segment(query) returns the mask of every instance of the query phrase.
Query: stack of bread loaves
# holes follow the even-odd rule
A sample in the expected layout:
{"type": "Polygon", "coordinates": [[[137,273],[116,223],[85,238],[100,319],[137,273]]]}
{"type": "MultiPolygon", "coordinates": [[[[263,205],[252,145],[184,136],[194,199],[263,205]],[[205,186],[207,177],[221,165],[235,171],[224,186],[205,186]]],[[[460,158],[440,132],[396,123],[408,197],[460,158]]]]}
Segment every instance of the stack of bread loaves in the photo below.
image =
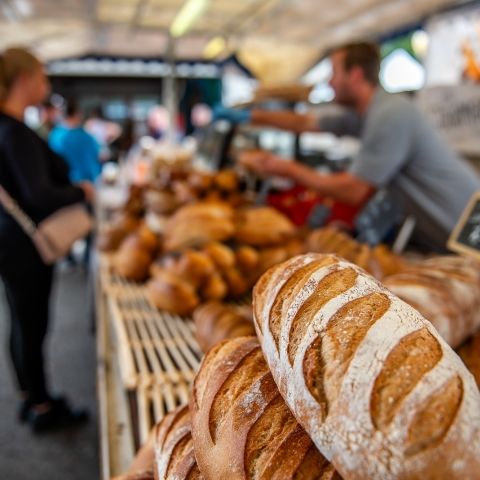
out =
{"type": "Polygon", "coordinates": [[[480,479],[480,395],[473,378],[461,361],[432,326],[415,310],[356,267],[335,257],[311,254],[293,259],[268,271],[256,285],[254,293],[254,316],[263,351],[275,381],[292,412],[325,457],[329,459],[345,479],[480,479]]]}
{"type": "Polygon", "coordinates": [[[264,274],[254,289],[254,321],[259,340],[254,337],[235,338],[216,345],[207,354],[194,381],[189,408],[182,408],[166,417],[156,429],[155,466],[157,479],[253,480],[332,479],[367,480],[480,480],[480,394],[471,374],[430,323],[418,313],[358,267],[331,255],[308,254],[289,260],[264,274]]]}
{"type": "Polygon", "coordinates": [[[429,259],[412,266],[397,274],[386,278],[384,282],[385,286],[402,299],[416,309],[433,324],[443,338],[454,348],[458,346],[477,330],[480,326],[480,265],[471,259],[464,258],[459,256],[444,256],[429,259]]]}

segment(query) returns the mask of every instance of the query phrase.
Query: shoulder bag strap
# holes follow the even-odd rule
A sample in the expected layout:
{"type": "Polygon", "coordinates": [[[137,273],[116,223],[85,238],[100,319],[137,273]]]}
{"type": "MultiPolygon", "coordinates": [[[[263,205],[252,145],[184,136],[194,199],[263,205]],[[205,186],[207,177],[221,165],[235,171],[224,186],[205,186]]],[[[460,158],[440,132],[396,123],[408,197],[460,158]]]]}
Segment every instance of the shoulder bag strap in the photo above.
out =
{"type": "Polygon", "coordinates": [[[36,225],[32,220],[20,207],[17,203],[3,187],[4,186],[0,185],[0,202],[4,208],[16,221],[28,236],[32,237],[37,229],[36,225]]]}

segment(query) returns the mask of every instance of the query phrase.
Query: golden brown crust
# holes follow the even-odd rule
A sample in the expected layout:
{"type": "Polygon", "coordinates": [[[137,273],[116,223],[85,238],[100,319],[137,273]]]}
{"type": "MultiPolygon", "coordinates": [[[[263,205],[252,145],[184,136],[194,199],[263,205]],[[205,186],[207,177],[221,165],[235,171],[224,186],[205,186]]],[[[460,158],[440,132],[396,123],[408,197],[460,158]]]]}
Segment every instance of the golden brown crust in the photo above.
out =
{"type": "Polygon", "coordinates": [[[227,204],[219,202],[200,202],[195,204],[183,207],[176,212],[169,220],[165,228],[164,245],[165,251],[180,251],[191,247],[202,246],[210,242],[227,240],[233,236],[235,229],[233,221],[233,209],[227,204]]]}
{"type": "Polygon", "coordinates": [[[292,259],[266,273],[254,289],[255,324],[263,350],[280,391],[297,419],[311,436],[317,446],[345,478],[366,478],[374,480],[466,478],[476,480],[480,467],[478,452],[480,445],[480,396],[471,376],[456,356],[431,325],[419,314],[358,268],[334,256],[311,254],[292,259]]]}
{"type": "Polygon", "coordinates": [[[333,468],[314,447],[311,441],[289,411],[278,391],[264,359],[257,340],[251,337],[243,337],[221,343],[207,354],[194,383],[193,397],[190,406],[192,414],[192,433],[198,464],[206,479],[285,480],[333,479],[333,468]]]}
{"type": "Polygon", "coordinates": [[[264,246],[277,245],[290,239],[294,236],[296,231],[294,226],[287,217],[271,207],[260,207],[256,208],[248,208],[238,212],[236,220],[236,229],[235,238],[240,243],[255,246],[264,246]]]}
{"type": "Polygon", "coordinates": [[[191,425],[190,414],[187,406],[182,406],[166,415],[162,420],[155,428],[154,448],[155,452],[155,459],[154,468],[156,480],[203,480],[204,477],[201,475],[195,458],[191,433],[191,425]]]}
{"type": "Polygon", "coordinates": [[[185,281],[180,277],[167,271],[157,271],[155,275],[146,285],[146,290],[148,298],[158,309],[173,313],[180,315],[190,315],[200,302],[193,286],[185,281]]]}
{"type": "Polygon", "coordinates": [[[255,335],[255,330],[252,322],[244,312],[236,307],[218,302],[208,302],[198,307],[193,314],[193,318],[196,328],[196,338],[203,352],[210,350],[213,346],[222,341],[228,339],[243,336],[250,336],[255,335]]]}

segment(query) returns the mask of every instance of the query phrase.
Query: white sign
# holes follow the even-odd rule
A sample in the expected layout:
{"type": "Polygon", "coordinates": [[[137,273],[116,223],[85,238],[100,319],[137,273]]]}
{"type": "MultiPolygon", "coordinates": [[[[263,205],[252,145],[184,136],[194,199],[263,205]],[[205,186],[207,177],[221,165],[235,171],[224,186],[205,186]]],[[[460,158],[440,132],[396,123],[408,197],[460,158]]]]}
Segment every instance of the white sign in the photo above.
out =
{"type": "Polygon", "coordinates": [[[480,85],[464,84],[465,85],[447,86],[426,88],[418,93],[418,101],[420,106],[441,133],[445,135],[451,146],[457,151],[462,154],[474,156],[480,156],[480,85]]]}

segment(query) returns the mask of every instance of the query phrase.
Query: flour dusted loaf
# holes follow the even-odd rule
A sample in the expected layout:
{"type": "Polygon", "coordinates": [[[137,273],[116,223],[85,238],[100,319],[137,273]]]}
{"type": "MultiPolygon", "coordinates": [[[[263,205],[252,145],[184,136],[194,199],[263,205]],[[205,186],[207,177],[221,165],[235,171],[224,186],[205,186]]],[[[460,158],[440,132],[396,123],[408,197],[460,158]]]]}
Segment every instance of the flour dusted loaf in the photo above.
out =
{"type": "Polygon", "coordinates": [[[176,409],[164,417],[160,423],[155,427],[154,449],[155,453],[154,471],[156,480],[204,480],[200,472],[197,465],[194,453],[191,432],[191,428],[190,415],[188,406],[183,406],[176,409]]]}
{"type": "Polygon", "coordinates": [[[294,418],[280,395],[265,361],[257,339],[253,337],[242,337],[220,343],[207,354],[195,379],[190,408],[192,416],[192,435],[196,458],[201,472],[207,480],[294,480],[335,480],[339,479],[333,468],[317,450],[310,439],[294,418]]]}
{"type": "Polygon", "coordinates": [[[329,459],[344,478],[372,480],[414,479],[423,480],[480,479],[480,395],[473,378],[461,361],[432,326],[414,309],[399,299],[361,269],[332,255],[309,254],[294,258],[268,271],[258,282],[254,291],[254,313],[255,323],[268,364],[281,393],[292,411],[325,457],[329,459]]]}
{"type": "Polygon", "coordinates": [[[447,343],[455,348],[464,341],[480,327],[480,265],[471,259],[455,256],[441,256],[432,258],[422,262],[384,280],[384,285],[403,300],[415,308],[428,320],[432,323],[447,343]]]}

